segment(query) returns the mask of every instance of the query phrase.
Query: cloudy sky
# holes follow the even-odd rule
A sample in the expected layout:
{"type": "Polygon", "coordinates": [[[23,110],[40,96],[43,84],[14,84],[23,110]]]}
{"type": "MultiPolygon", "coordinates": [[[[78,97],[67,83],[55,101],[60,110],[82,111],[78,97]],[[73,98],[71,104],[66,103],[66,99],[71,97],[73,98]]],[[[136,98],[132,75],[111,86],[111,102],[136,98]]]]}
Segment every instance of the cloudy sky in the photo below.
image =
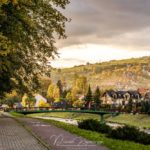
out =
{"type": "Polygon", "coordinates": [[[51,62],[52,66],[60,68],[63,67],[70,67],[75,65],[86,64],[86,62],[92,63],[106,61],[114,59],[121,59],[128,58],[145,56],[150,55],[150,0],[71,0],[65,11],[66,16],[73,20],[67,24],[66,31],[68,38],[64,40],[57,41],[57,45],[60,58],[58,58],[51,62]]]}

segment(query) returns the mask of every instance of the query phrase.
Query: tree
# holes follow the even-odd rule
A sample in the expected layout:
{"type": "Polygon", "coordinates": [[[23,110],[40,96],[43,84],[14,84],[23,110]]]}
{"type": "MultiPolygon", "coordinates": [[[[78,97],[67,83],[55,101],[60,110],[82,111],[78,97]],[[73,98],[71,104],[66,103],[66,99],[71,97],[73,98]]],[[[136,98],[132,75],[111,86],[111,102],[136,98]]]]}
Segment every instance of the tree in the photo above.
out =
{"type": "Polygon", "coordinates": [[[39,91],[40,89],[40,94],[44,96],[45,98],[47,96],[47,92],[49,87],[51,83],[51,82],[50,78],[46,77],[40,77],[39,82],[40,80],[40,87],[39,91]]]}
{"type": "Polygon", "coordinates": [[[132,112],[133,106],[133,101],[130,97],[127,107],[127,110],[130,114],[132,112]]]}
{"type": "Polygon", "coordinates": [[[3,97],[5,95],[4,92],[8,92],[12,89],[13,85],[13,79],[12,81],[10,77],[13,67],[11,64],[9,60],[10,48],[9,43],[7,38],[5,37],[0,33],[0,97],[3,97]]]}
{"type": "Polygon", "coordinates": [[[78,93],[81,94],[85,94],[87,89],[87,78],[85,76],[81,76],[77,78],[76,81],[75,85],[78,90],[78,93]]]}
{"type": "Polygon", "coordinates": [[[63,98],[65,98],[67,96],[68,90],[64,89],[66,90],[63,90],[62,97],[63,98]]]}
{"type": "Polygon", "coordinates": [[[22,102],[21,103],[23,107],[26,107],[31,108],[29,107],[34,106],[36,100],[34,99],[36,98],[31,97],[31,94],[30,96],[25,93],[22,98],[22,102]]]}
{"type": "Polygon", "coordinates": [[[77,100],[78,96],[77,98],[78,90],[76,86],[74,86],[71,91],[72,100],[77,100]]]}
{"type": "Polygon", "coordinates": [[[47,98],[49,98],[52,102],[54,98],[54,91],[55,85],[51,83],[48,88],[47,93],[47,98]]]}
{"type": "Polygon", "coordinates": [[[50,68],[47,64],[49,58],[53,57],[57,54],[55,44],[56,38],[55,38],[57,34],[59,38],[66,38],[65,31],[65,23],[69,20],[61,13],[60,8],[64,9],[69,2],[69,0],[29,0],[2,0],[0,3],[0,82],[1,80],[0,89],[0,95],[6,91],[10,91],[14,87],[20,89],[24,92],[27,92],[39,88],[39,83],[38,79],[39,75],[46,75],[50,68]]]}
{"type": "Polygon", "coordinates": [[[56,101],[56,99],[59,100],[60,100],[60,92],[58,87],[56,86],[55,85],[53,93],[53,97],[56,101]]]}
{"type": "Polygon", "coordinates": [[[58,89],[59,87],[60,97],[64,96],[63,95],[63,86],[61,80],[58,80],[57,85],[58,89]]]}
{"type": "Polygon", "coordinates": [[[38,105],[38,107],[50,107],[50,104],[46,102],[43,100],[39,100],[38,105]]]}
{"type": "Polygon", "coordinates": [[[150,114],[150,102],[148,101],[145,101],[141,102],[141,104],[142,108],[141,106],[141,112],[145,113],[150,114]]]}
{"type": "Polygon", "coordinates": [[[12,108],[16,102],[17,103],[20,102],[20,97],[17,93],[17,92],[13,90],[11,93],[9,93],[5,94],[5,95],[2,100],[1,103],[2,104],[6,104],[10,107],[12,108]]]}
{"type": "Polygon", "coordinates": [[[72,100],[72,96],[71,92],[68,92],[66,96],[66,99],[70,101],[72,100]]]}
{"type": "Polygon", "coordinates": [[[26,104],[28,104],[27,100],[28,102],[28,98],[27,94],[24,94],[22,98],[22,102],[21,103],[23,107],[27,107],[28,105],[26,104]]]}
{"type": "Polygon", "coordinates": [[[86,103],[86,107],[90,109],[91,107],[91,103],[93,99],[92,92],[90,85],[89,84],[87,95],[86,93],[85,99],[86,103]]]}
{"type": "Polygon", "coordinates": [[[70,92],[68,92],[66,96],[67,103],[68,101],[71,106],[72,106],[73,101],[72,97],[72,93],[70,92]]]}
{"type": "Polygon", "coordinates": [[[84,102],[83,100],[76,100],[75,102],[74,100],[73,107],[81,108],[82,106],[83,108],[84,102]]]}
{"type": "Polygon", "coordinates": [[[101,103],[100,96],[101,95],[99,87],[97,85],[97,87],[94,94],[94,99],[95,109],[99,109],[101,103]]]}

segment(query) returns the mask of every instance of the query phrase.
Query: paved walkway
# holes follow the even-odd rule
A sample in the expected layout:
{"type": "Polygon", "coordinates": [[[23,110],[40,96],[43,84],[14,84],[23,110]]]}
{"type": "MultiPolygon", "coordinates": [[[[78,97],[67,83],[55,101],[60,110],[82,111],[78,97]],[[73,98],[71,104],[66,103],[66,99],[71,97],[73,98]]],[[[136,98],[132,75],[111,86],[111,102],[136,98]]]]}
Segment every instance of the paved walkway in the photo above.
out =
{"type": "MultiPolygon", "coordinates": [[[[30,118],[18,118],[17,117],[18,121],[22,122],[25,126],[31,129],[32,133],[42,140],[46,145],[47,145],[48,149],[57,150],[109,150],[101,145],[97,145],[94,143],[76,135],[72,134],[68,132],[63,129],[59,128],[44,122],[42,120],[30,118]]],[[[23,126],[14,119],[7,113],[1,113],[0,111],[0,150],[46,150],[46,146],[45,148],[41,143],[39,143],[37,139],[33,137],[31,133],[26,130],[23,126]]]]}
{"type": "Polygon", "coordinates": [[[63,129],[57,127],[44,122],[41,120],[30,118],[22,118],[18,119],[20,120],[27,126],[31,128],[33,132],[50,146],[52,150],[108,150],[108,149],[100,145],[96,145],[96,144],[81,137],[79,137],[76,135],[72,134],[68,132],[63,129]]]}
{"type": "Polygon", "coordinates": [[[21,125],[13,119],[8,117],[4,116],[0,113],[0,150],[46,150],[46,148],[37,141],[26,129],[24,129],[22,125],[21,125]]]}

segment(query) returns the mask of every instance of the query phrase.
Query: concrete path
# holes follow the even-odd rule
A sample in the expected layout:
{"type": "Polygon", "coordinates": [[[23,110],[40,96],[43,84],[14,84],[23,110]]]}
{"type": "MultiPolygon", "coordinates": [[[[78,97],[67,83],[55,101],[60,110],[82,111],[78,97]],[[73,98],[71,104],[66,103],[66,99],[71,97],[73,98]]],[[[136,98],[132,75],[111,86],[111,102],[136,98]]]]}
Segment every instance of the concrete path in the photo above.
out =
{"type": "Polygon", "coordinates": [[[72,134],[68,132],[63,129],[57,127],[44,122],[41,120],[30,118],[20,118],[19,120],[23,122],[24,124],[25,125],[30,128],[33,132],[50,146],[52,150],[109,150],[100,145],[96,145],[96,144],[81,137],[79,137],[76,135],[72,134]]]}
{"type": "Polygon", "coordinates": [[[0,113],[0,150],[46,150],[46,148],[42,145],[25,129],[24,129],[22,125],[21,125],[13,119],[3,115],[3,114],[0,113]]]}

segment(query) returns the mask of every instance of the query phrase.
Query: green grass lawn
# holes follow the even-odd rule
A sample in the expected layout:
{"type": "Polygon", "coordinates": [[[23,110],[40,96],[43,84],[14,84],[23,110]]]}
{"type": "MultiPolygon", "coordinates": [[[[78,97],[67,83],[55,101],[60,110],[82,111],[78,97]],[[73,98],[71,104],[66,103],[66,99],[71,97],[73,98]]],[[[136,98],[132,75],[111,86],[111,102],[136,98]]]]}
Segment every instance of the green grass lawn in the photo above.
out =
{"type": "MultiPolygon", "coordinates": [[[[149,115],[137,114],[139,115],[125,114],[121,114],[117,116],[105,115],[105,119],[106,121],[120,123],[134,126],[139,127],[150,128],[150,117],[149,115]]],[[[100,119],[99,115],[93,114],[79,113],[63,112],[52,112],[51,113],[47,113],[31,114],[26,116],[30,116],[32,117],[37,116],[43,116],[56,117],[68,119],[82,120],[89,119],[95,119],[99,120],[100,119]]]]}
{"type": "Polygon", "coordinates": [[[136,115],[126,114],[122,114],[114,117],[110,117],[105,120],[112,122],[121,123],[134,126],[138,127],[149,128],[150,128],[150,115],[146,115],[140,114],[136,115]]]}
{"type": "Polygon", "coordinates": [[[24,115],[19,113],[13,112],[9,112],[9,114],[13,115],[11,116],[20,117],[26,117],[24,115]]]}
{"type": "MultiPolygon", "coordinates": [[[[56,112],[58,113],[54,112],[50,112],[52,113],[44,113],[32,114],[26,115],[30,117],[39,116],[54,117],[62,118],[69,119],[81,120],[90,119],[95,119],[99,120],[100,118],[100,116],[96,114],[81,113],[77,113],[65,112],[56,112]]],[[[111,115],[105,115],[105,119],[106,118],[111,115]]]]}

